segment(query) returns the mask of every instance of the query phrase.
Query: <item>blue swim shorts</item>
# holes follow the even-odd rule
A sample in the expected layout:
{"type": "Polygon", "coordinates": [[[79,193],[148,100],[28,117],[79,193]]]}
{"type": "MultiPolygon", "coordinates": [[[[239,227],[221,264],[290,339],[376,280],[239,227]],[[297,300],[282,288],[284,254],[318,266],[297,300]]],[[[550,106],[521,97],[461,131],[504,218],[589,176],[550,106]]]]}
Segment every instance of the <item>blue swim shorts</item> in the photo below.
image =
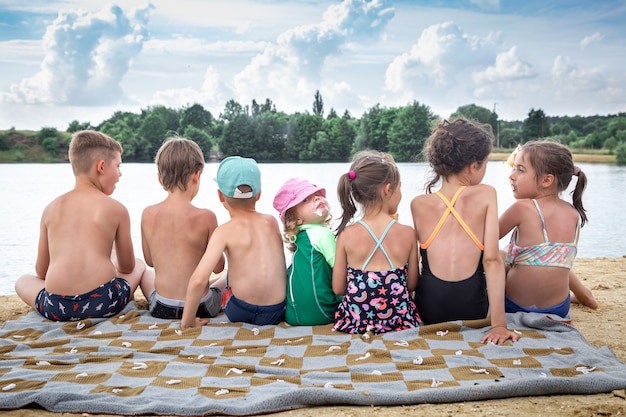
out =
{"type": "MultiPolygon", "coordinates": [[[[149,296],[149,311],[153,317],[165,319],[181,319],[185,303],[184,300],[171,299],[160,295],[154,289],[149,296]]],[[[196,313],[196,317],[207,318],[214,317],[220,313],[221,309],[221,288],[211,287],[205,296],[201,300],[196,313]]]]}
{"type": "Polygon", "coordinates": [[[130,286],[126,280],[122,278],[115,278],[110,281],[91,291],[80,295],[61,295],[48,293],[45,288],[40,291],[37,296],[35,302],[37,311],[47,319],[57,321],[75,321],[93,318],[108,318],[120,312],[133,297],[130,286]]]}
{"type": "Polygon", "coordinates": [[[232,293],[224,305],[223,310],[228,318],[232,322],[243,322],[258,325],[274,325],[284,321],[286,305],[285,301],[274,305],[262,306],[254,305],[238,299],[232,293]]]}
{"type": "Polygon", "coordinates": [[[564,318],[568,315],[570,307],[570,303],[571,299],[569,293],[567,297],[562,303],[551,307],[545,308],[540,308],[524,307],[514,302],[508,297],[505,294],[505,310],[507,313],[524,312],[533,312],[547,314],[554,314],[564,318]]]}

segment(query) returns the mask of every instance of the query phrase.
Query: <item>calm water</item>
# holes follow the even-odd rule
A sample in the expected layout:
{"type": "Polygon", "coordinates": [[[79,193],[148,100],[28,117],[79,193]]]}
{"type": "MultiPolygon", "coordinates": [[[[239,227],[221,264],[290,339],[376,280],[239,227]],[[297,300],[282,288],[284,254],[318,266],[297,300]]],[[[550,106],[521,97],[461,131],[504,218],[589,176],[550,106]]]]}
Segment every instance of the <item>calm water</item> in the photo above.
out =
{"type": "MultiPolygon", "coordinates": [[[[69,164],[0,164],[0,254],[0,295],[14,294],[13,286],[16,278],[21,274],[34,272],[40,215],[45,206],[55,197],[73,187],[74,179],[69,164]]],[[[626,204],[626,194],[623,187],[626,182],[626,167],[591,164],[580,164],[588,177],[588,186],[583,198],[590,222],[582,229],[578,255],[582,258],[607,257],[621,257],[626,255],[626,233],[624,208],[626,204]]],[[[263,191],[257,207],[259,211],[276,214],[272,204],[274,194],[286,179],[292,176],[302,176],[327,188],[334,215],[338,217],[340,213],[335,191],[338,176],[348,170],[349,163],[326,163],[322,164],[261,164],[263,191]]],[[[140,223],[141,212],[145,206],[156,203],[165,197],[165,193],[157,182],[156,167],[152,164],[130,164],[122,164],[122,177],[113,196],[128,207],[131,217],[133,238],[137,256],[141,258],[140,223]]],[[[427,165],[422,163],[400,164],[403,197],[399,209],[401,223],[412,224],[409,206],[412,197],[422,193],[428,174],[427,165]]],[[[217,200],[216,185],[214,179],[218,164],[207,164],[202,176],[201,189],[193,204],[209,208],[215,212],[220,223],[228,221],[228,213],[217,200]]],[[[484,182],[493,185],[498,191],[498,203],[500,212],[514,202],[508,182],[509,166],[502,162],[489,162],[484,182]]],[[[504,238],[500,244],[505,245],[509,238],[504,238]]],[[[569,199],[569,193],[563,197],[569,199]]]]}

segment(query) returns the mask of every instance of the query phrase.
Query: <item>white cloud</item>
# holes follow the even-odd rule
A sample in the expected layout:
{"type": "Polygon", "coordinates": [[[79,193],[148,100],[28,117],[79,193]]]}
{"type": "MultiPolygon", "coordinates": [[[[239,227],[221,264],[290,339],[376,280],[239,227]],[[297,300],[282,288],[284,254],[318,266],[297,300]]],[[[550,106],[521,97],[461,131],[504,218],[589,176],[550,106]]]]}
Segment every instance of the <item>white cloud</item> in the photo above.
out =
{"type": "Polygon", "coordinates": [[[56,103],[71,105],[88,105],[113,104],[125,98],[119,84],[128,70],[133,58],[140,52],[147,35],[146,26],[150,7],[139,9],[128,17],[118,6],[112,6],[95,13],[90,13],[79,10],[61,13],[47,29],[43,39],[44,57],[38,73],[31,77],[22,79],[19,83],[11,85],[10,92],[2,94],[2,101],[16,103],[34,104],[39,103],[45,104],[56,103]]]}
{"type": "Polygon", "coordinates": [[[216,70],[212,66],[206,70],[202,84],[199,89],[192,87],[162,90],[155,93],[150,101],[153,106],[158,104],[170,107],[177,108],[191,105],[197,103],[202,105],[213,112],[217,112],[222,109],[225,104],[231,97],[230,89],[225,86],[216,70]]]}
{"type": "Polygon", "coordinates": [[[602,35],[598,32],[597,32],[590,36],[586,36],[580,43],[581,48],[585,49],[588,46],[594,43],[600,42],[604,37],[603,35],[602,35]]]}
{"type": "Polygon", "coordinates": [[[326,10],[320,23],[298,26],[279,35],[276,43],[267,45],[262,53],[254,57],[248,65],[234,77],[234,88],[239,101],[246,102],[256,99],[271,98],[279,108],[287,109],[306,105],[307,109],[315,90],[322,84],[322,69],[327,58],[341,53],[343,47],[350,41],[373,38],[379,35],[395,13],[384,1],[345,0],[340,4],[332,5],[326,10]]]}
{"type": "Polygon", "coordinates": [[[474,73],[472,78],[476,84],[482,84],[512,81],[535,77],[537,74],[531,65],[521,60],[517,55],[517,47],[514,46],[506,52],[498,54],[496,58],[495,66],[489,66],[483,71],[474,73]]]}
{"type": "Polygon", "coordinates": [[[587,69],[582,69],[572,63],[569,57],[557,56],[554,61],[551,70],[552,78],[560,88],[556,91],[559,95],[568,92],[572,93],[582,90],[592,92],[598,92],[606,87],[606,81],[605,74],[602,68],[598,67],[587,69]]]}
{"type": "Polygon", "coordinates": [[[454,82],[461,67],[465,71],[473,66],[482,64],[495,54],[493,43],[497,36],[493,34],[484,39],[469,35],[459,26],[450,20],[444,23],[432,25],[423,30],[417,42],[412,46],[410,51],[397,56],[386,70],[385,87],[393,93],[418,91],[427,83],[441,87],[455,83],[454,82]]]}

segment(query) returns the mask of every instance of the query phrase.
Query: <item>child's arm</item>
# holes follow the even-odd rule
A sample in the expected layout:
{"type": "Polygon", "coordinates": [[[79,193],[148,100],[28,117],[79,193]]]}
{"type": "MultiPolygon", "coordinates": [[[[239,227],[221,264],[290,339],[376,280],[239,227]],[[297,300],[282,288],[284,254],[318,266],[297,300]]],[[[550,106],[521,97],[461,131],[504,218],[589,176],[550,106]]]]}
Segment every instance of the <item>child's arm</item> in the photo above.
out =
{"type": "Polygon", "coordinates": [[[481,343],[492,342],[496,344],[502,344],[509,338],[515,341],[520,337],[515,333],[508,330],[507,325],[504,305],[505,283],[505,274],[504,263],[500,253],[498,245],[499,239],[499,227],[496,192],[492,187],[488,187],[485,193],[485,197],[488,202],[485,226],[483,260],[483,264],[486,280],[491,322],[491,330],[482,338],[481,343]]]}
{"type": "Polygon", "coordinates": [[[521,208],[519,202],[515,202],[500,216],[498,223],[499,223],[499,239],[500,239],[507,235],[514,228],[520,224],[520,220],[521,216],[520,209],[521,208]]]}
{"type": "MultiPolygon", "coordinates": [[[[209,223],[209,242],[218,226],[217,218],[215,214],[211,211],[207,210],[210,214],[209,223]]],[[[225,265],[225,258],[223,254],[219,260],[215,265],[214,270],[213,268],[213,273],[218,274],[224,271],[225,265]]]]}
{"type": "Polygon", "coordinates": [[[345,250],[343,235],[341,233],[337,239],[335,259],[332,275],[332,286],[333,292],[337,295],[344,295],[347,285],[347,256],[345,250]]]}
{"type": "Polygon", "coordinates": [[[119,220],[118,227],[115,239],[115,249],[117,260],[117,268],[120,273],[126,274],[130,274],[134,271],[136,258],[135,259],[132,239],[130,229],[130,217],[127,209],[122,205],[119,210],[119,220]]]}
{"type": "Polygon", "coordinates": [[[185,300],[185,306],[181,321],[181,328],[194,327],[206,324],[207,320],[202,320],[196,317],[197,308],[203,295],[205,294],[209,286],[209,281],[211,277],[211,273],[215,268],[216,264],[223,258],[223,253],[226,247],[224,233],[218,228],[210,239],[205,252],[198,265],[193,272],[188,284],[185,300]]]}
{"type": "Polygon", "coordinates": [[[47,227],[44,220],[44,216],[43,214],[40,223],[40,233],[38,245],[38,250],[36,264],[36,274],[40,279],[45,280],[45,279],[50,262],[49,244],[48,239],[48,234],[47,227]]]}
{"type": "Polygon", "coordinates": [[[143,254],[146,264],[152,267],[154,266],[149,245],[146,237],[145,232],[146,217],[147,215],[145,209],[142,214],[141,223],[141,230],[142,250],[143,254]]]}
{"type": "Polygon", "coordinates": [[[411,292],[415,291],[416,289],[419,276],[419,252],[417,249],[417,238],[416,233],[414,227],[406,226],[410,228],[411,244],[410,246],[411,248],[408,261],[408,270],[407,283],[408,291],[411,292]]]}

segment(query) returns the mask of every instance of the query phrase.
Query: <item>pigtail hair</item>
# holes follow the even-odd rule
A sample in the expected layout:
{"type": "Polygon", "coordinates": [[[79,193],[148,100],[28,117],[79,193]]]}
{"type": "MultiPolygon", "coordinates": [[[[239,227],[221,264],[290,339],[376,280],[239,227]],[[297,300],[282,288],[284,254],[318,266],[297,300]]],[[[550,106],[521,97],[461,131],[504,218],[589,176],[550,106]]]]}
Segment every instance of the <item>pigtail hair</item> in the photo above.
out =
{"type": "Polygon", "coordinates": [[[574,189],[571,193],[574,207],[578,212],[581,218],[581,227],[585,225],[588,220],[585,209],[582,202],[582,195],[586,187],[587,182],[587,178],[585,174],[579,167],[575,167],[575,175],[578,177],[576,185],[574,189]]]}
{"type": "Polygon", "coordinates": [[[351,193],[351,181],[349,173],[344,173],[339,179],[337,189],[337,194],[342,210],[341,222],[340,223],[336,230],[336,235],[338,236],[353,218],[356,213],[357,209],[351,193]]]}

